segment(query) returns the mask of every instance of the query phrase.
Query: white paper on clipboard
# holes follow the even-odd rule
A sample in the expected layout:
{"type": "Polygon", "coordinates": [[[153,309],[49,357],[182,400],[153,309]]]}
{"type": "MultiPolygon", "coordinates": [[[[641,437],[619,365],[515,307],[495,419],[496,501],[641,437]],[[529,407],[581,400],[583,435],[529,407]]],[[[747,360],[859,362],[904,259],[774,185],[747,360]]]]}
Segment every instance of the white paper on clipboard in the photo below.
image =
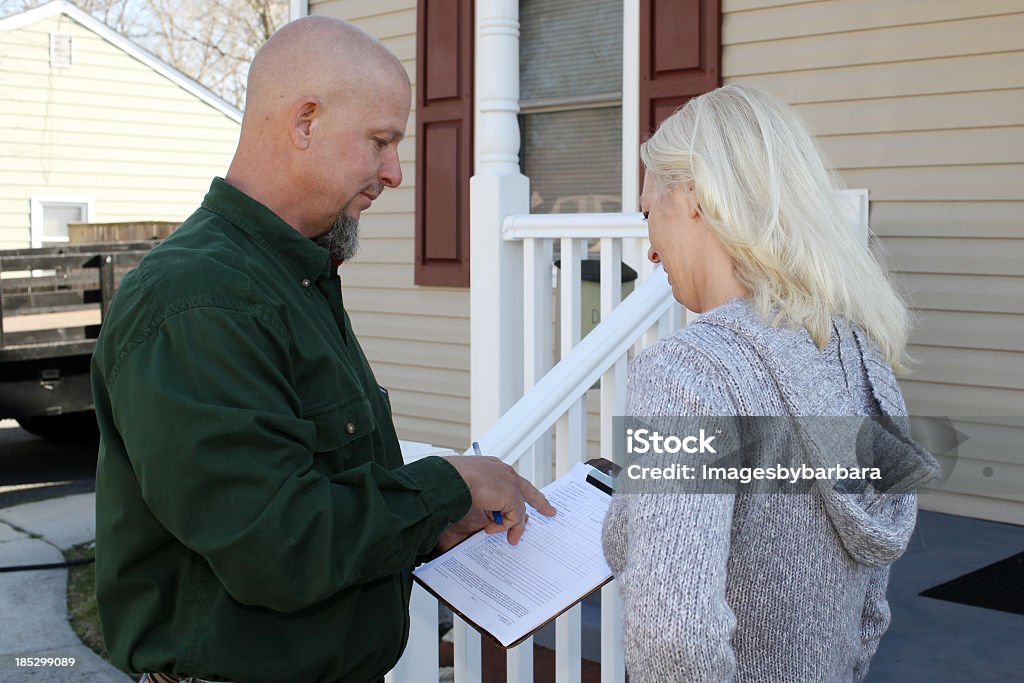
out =
{"type": "Polygon", "coordinates": [[[558,511],[555,517],[546,518],[530,508],[526,530],[518,545],[510,546],[504,533],[489,536],[480,532],[439,557],[418,567],[413,573],[416,579],[468,621],[507,647],[526,637],[609,580],[612,573],[604,558],[601,540],[602,524],[612,496],[586,481],[593,468],[578,462],[569,473],[544,488],[543,493],[558,511]]]}

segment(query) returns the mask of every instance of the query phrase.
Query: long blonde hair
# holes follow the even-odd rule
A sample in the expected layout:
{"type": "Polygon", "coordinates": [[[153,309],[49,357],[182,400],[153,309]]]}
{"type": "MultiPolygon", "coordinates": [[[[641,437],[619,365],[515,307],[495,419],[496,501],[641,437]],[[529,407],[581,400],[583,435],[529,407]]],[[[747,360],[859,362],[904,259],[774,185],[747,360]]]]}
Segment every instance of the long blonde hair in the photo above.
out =
{"type": "Polygon", "coordinates": [[[656,133],[640,147],[641,157],[658,186],[669,191],[692,181],[701,216],[734,262],[737,278],[751,291],[761,316],[773,323],[804,327],[820,349],[831,337],[833,315],[841,315],[860,326],[875,342],[895,371],[904,372],[909,361],[905,350],[912,317],[883,267],[861,235],[852,229],[837,192],[842,185],[797,114],[789,107],[761,91],[746,86],[728,85],[693,99],[663,122],[656,133]]]}

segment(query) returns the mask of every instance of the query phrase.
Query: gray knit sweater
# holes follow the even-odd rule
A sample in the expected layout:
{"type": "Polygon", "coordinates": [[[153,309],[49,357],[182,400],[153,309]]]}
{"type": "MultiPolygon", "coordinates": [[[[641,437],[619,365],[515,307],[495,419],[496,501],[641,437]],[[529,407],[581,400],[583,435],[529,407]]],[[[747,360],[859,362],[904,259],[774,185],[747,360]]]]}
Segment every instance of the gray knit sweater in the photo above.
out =
{"type": "MultiPolygon", "coordinates": [[[[618,494],[614,498],[604,523],[604,552],[619,582],[624,608],[624,635],[627,669],[632,682],[722,681],[793,682],[862,680],[891,617],[885,595],[890,564],[904,552],[916,519],[916,495],[877,493],[872,487],[859,493],[841,493],[817,482],[807,494],[618,494]]],[[[820,352],[804,330],[776,328],[762,322],[747,299],[734,299],[694,320],[687,328],[647,349],[630,366],[627,413],[636,416],[821,415],[905,415],[905,404],[889,366],[864,333],[836,318],[830,343],[820,352]]],[[[937,463],[905,435],[906,453],[897,453],[898,467],[916,483],[937,475],[937,463]]]]}

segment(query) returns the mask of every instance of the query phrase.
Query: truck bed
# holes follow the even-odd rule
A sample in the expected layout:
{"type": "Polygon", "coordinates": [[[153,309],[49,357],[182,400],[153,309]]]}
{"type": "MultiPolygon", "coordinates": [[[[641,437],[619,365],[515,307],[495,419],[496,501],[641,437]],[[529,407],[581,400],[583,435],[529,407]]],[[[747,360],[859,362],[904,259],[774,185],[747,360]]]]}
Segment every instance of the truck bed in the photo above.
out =
{"type": "Polygon", "coordinates": [[[89,363],[104,315],[120,280],[157,242],[143,242],[73,245],[32,249],[0,250],[0,418],[13,417],[21,421],[78,413],[93,409],[89,381],[89,363]]]}

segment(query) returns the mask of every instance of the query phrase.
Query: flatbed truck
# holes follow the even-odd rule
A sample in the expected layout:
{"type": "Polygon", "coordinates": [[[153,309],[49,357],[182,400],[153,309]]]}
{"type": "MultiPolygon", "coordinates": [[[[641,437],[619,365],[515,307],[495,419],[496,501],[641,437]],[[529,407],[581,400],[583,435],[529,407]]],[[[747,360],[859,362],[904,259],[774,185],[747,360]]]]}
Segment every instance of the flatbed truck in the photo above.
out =
{"type": "Polygon", "coordinates": [[[46,438],[68,441],[95,439],[97,434],[89,376],[91,358],[103,319],[123,274],[135,266],[158,241],[64,245],[0,251],[0,418],[14,418],[27,431],[46,438]]]}

